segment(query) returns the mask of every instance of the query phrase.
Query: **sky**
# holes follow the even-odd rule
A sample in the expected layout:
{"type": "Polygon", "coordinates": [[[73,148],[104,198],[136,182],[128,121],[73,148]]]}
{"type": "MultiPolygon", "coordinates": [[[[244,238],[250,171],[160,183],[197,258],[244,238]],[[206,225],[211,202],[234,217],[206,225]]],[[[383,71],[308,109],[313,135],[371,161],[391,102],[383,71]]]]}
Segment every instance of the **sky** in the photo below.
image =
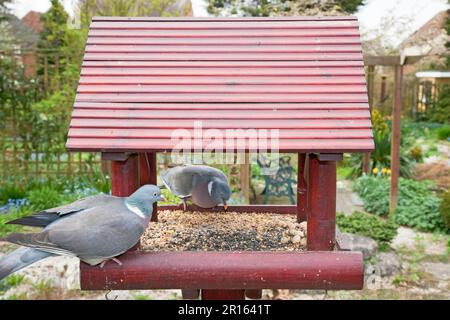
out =
{"type": "MultiPolygon", "coordinates": [[[[400,43],[421,26],[431,19],[435,14],[448,8],[447,0],[366,0],[366,5],[361,8],[356,14],[360,20],[361,28],[364,37],[369,39],[373,35],[384,31],[380,30],[381,26],[385,24],[387,20],[392,21],[388,24],[394,25],[389,32],[386,32],[387,39],[394,46],[400,43]]],[[[50,0],[15,0],[12,6],[13,11],[18,17],[22,17],[30,10],[44,12],[50,7],[50,0]]],[[[207,16],[205,0],[191,0],[193,4],[194,16],[207,16]]],[[[72,9],[77,0],[63,0],[64,6],[70,15],[73,11],[72,9]]]]}

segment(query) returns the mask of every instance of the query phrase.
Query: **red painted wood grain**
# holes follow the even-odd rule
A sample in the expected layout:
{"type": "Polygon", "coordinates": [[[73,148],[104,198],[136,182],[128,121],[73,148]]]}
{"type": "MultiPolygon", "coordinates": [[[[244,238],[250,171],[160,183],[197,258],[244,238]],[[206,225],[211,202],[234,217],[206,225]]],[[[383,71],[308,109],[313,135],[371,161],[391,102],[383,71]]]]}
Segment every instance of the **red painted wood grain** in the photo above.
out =
{"type": "Polygon", "coordinates": [[[94,267],[81,263],[81,290],[95,290],[118,289],[127,290],[150,289],[228,289],[232,290],[277,288],[284,289],[325,289],[329,290],[340,289],[362,289],[363,283],[363,258],[360,252],[250,252],[191,252],[129,252],[119,258],[122,263],[122,267],[111,261],[102,268],[94,267]]]}

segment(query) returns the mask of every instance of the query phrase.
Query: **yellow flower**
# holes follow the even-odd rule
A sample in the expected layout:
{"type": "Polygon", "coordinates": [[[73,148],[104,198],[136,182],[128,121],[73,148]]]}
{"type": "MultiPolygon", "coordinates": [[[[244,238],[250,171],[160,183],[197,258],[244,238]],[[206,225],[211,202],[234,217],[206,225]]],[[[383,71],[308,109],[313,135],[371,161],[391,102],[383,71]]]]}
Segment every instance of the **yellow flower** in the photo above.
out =
{"type": "Polygon", "coordinates": [[[376,166],[373,170],[373,174],[376,175],[378,174],[379,170],[376,166]]]}
{"type": "Polygon", "coordinates": [[[387,172],[387,168],[382,168],[381,173],[382,171],[382,173],[384,176],[387,172]]]}
{"type": "Polygon", "coordinates": [[[386,171],[387,175],[391,175],[391,169],[387,169],[387,173],[386,171]]]}

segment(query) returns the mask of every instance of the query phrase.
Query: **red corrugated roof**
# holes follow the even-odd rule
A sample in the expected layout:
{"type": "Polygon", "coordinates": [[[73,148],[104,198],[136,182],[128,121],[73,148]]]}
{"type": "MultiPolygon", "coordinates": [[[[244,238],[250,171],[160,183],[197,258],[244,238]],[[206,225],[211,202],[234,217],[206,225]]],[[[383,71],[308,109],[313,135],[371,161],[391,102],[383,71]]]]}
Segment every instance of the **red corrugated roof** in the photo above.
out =
{"type": "Polygon", "coordinates": [[[227,129],[280,129],[280,150],[287,151],[333,152],[369,151],[374,148],[357,19],[353,17],[316,17],[212,19],[186,18],[115,18],[103,17],[92,19],[67,145],[68,150],[101,151],[134,151],[171,150],[178,142],[170,140],[174,129],[185,129],[193,135],[194,121],[202,121],[203,129],[214,128],[225,134],[227,129]]]}

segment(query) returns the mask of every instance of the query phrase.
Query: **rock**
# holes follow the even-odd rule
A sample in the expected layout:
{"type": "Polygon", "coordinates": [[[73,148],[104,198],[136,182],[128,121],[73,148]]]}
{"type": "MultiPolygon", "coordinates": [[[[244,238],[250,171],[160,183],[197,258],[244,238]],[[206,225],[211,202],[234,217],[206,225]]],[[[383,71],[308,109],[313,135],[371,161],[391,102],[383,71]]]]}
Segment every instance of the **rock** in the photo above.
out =
{"type": "Polygon", "coordinates": [[[450,281],[450,264],[446,263],[436,262],[425,262],[427,263],[422,263],[421,266],[423,270],[424,271],[432,275],[437,279],[448,281],[450,281]]]}
{"type": "Polygon", "coordinates": [[[307,243],[307,239],[305,238],[301,238],[300,243],[301,246],[306,247],[307,243]]]}
{"type": "Polygon", "coordinates": [[[376,267],[376,271],[380,273],[378,274],[383,277],[388,276],[392,276],[392,275],[401,271],[402,265],[402,263],[399,257],[393,252],[380,252],[376,254],[376,260],[377,262],[376,267]]]}
{"type": "Polygon", "coordinates": [[[299,225],[301,230],[303,230],[306,234],[307,230],[307,222],[305,221],[301,222],[299,225]]]}
{"type": "Polygon", "coordinates": [[[342,240],[351,251],[361,251],[365,259],[376,254],[378,247],[376,241],[368,237],[346,233],[342,233],[341,236],[342,240]]]}
{"type": "Polygon", "coordinates": [[[447,241],[445,236],[438,236],[428,233],[419,232],[409,228],[405,227],[399,227],[397,230],[397,234],[391,243],[392,248],[399,250],[406,249],[414,251],[418,249],[423,248],[425,254],[430,255],[446,255],[447,251],[447,241]]]}
{"type": "Polygon", "coordinates": [[[297,235],[293,237],[291,241],[292,241],[292,243],[296,244],[301,242],[301,237],[298,235],[297,235]]]}
{"type": "Polygon", "coordinates": [[[284,244],[288,243],[290,240],[288,237],[282,237],[281,239],[281,243],[284,244]]]}

